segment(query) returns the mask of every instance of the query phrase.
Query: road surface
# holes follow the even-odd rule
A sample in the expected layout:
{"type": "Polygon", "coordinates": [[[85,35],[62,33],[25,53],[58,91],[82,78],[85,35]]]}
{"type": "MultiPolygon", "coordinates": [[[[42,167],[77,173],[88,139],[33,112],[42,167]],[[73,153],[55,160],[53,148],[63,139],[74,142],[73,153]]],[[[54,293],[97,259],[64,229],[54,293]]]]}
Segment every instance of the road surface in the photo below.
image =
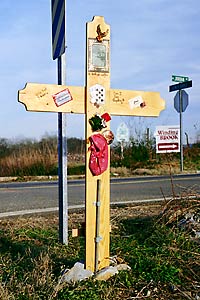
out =
{"type": "MultiPolygon", "coordinates": [[[[111,179],[111,203],[137,202],[167,199],[172,198],[174,194],[175,196],[196,195],[200,195],[200,174],[195,174],[191,175],[177,175],[172,178],[169,176],[151,176],[115,179],[111,179]]],[[[51,211],[58,210],[58,181],[49,181],[47,182],[0,183],[0,217],[7,215],[17,214],[28,213],[32,211],[40,212],[45,211],[51,211]]],[[[68,183],[68,204],[70,208],[76,206],[83,206],[85,199],[84,180],[70,180],[68,183]]]]}

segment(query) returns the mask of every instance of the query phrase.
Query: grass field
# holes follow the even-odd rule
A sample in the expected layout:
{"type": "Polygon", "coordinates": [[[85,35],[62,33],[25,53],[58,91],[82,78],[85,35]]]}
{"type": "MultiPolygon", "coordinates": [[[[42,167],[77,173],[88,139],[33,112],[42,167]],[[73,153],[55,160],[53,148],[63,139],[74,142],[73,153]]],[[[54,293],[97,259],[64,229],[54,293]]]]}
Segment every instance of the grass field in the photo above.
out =
{"type": "Polygon", "coordinates": [[[121,271],[106,281],[95,281],[93,278],[73,284],[59,283],[63,271],[67,268],[71,268],[75,262],[84,261],[85,249],[85,240],[83,236],[72,238],[71,233],[72,228],[80,228],[84,220],[84,212],[69,213],[69,242],[67,246],[58,243],[58,218],[55,214],[4,219],[0,220],[0,300],[51,299],[83,299],[87,300],[104,299],[157,299],[162,300],[181,299],[199,299],[200,295],[200,239],[194,236],[194,225],[190,221],[184,226],[180,226],[180,222],[188,212],[198,217],[200,209],[200,199],[194,199],[172,199],[168,203],[123,207],[111,209],[111,256],[115,256],[118,261],[127,263],[131,267],[131,271],[121,271]]]}

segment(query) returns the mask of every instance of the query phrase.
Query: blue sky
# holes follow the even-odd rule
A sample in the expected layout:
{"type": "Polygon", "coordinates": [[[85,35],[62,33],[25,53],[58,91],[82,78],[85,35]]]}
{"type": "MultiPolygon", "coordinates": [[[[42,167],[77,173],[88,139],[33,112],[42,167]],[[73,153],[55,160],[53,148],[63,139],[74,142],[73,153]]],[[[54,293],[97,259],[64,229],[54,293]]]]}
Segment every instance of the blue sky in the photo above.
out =
{"type": "MultiPolygon", "coordinates": [[[[152,133],[157,125],[179,125],[179,115],[174,108],[173,99],[176,93],[168,93],[169,85],[174,84],[171,80],[173,74],[188,76],[193,82],[193,87],[185,91],[189,94],[189,105],[183,115],[183,130],[189,134],[190,142],[194,141],[200,131],[200,41],[199,37],[200,23],[200,0],[194,0],[142,0],[138,1],[128,0],[119,1],[113,0],[96,0],[72,1],[68,0],[66,4],[67,40],[67,84],[83,86],[85,82],[85,36],[86,22],[91,21],[94,15],[104,16],[105,20],[111,27],[111,88],[152,91],[158,91],[166,102],[166,110],[157,118],[138,118],[112,117],[111,128],[115,134],[120,122],[127,122],[133,133],[142,127],[150,127],[152,133]]],[[[0,0],[0,35],[1,39],[0,56],[0,99],[1,103],[0,118],[0,138],[16,139],[27,138],[39,139],[45,135],[57,134],[57,113],[49,113],[27,112],[24,106],[17,101],[17,91],[24,88],[26,82],[57,84],[57,62],[52,60],[51,29],[51,9],[50,0],[24,1],[0,0]]],[[[82,115],[67,115],[67,136],[84,137],[84,120],[82,115]]]]}

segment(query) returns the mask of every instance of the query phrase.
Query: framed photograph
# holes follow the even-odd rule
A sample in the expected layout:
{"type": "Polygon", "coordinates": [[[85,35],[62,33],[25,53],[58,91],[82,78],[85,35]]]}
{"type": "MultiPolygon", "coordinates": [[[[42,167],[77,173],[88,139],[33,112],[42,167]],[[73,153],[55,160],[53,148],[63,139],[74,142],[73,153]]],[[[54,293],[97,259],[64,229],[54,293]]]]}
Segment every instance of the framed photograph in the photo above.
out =
{"type": "Polygon", "coordinates": [[[109,72],[109,42],[108,40],[104,40],[101,42],[97,42],[97,40],[95,39],[89,39],[88,48],[88,71],[91,72],[109,72]]]}

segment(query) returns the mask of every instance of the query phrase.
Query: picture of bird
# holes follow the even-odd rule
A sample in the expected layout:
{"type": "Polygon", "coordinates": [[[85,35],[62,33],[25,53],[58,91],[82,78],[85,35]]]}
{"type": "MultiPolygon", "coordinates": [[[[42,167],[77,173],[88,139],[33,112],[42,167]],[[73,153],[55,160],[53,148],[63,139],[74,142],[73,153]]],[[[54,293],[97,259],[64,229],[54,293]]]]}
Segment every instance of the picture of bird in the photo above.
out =
{"type": "Polygon", "coordinates": [[[97,34],[98,34],[96,38],[98,42],[102,42],[104,37],[108,34],[109,30],[108,28],[105,32],[103,32],[101,31],[100,24],[97,26],[97,31],[96,29],[97,34]]]}

